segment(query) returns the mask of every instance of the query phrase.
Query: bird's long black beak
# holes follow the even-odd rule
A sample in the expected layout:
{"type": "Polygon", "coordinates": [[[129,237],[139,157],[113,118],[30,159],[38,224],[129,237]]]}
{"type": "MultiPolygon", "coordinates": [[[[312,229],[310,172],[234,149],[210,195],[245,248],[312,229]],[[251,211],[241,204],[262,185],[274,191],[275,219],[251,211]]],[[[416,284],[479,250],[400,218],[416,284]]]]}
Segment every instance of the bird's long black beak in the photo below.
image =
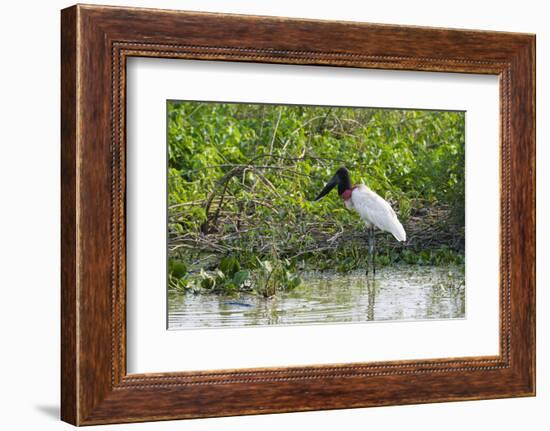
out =
{"type": "Polygon", "coordinates": [[[315,202],[319,200],[331,191],[338,183],[338,179],[335,175],[325,186],[318,196],[315,198],[315,202]]]}

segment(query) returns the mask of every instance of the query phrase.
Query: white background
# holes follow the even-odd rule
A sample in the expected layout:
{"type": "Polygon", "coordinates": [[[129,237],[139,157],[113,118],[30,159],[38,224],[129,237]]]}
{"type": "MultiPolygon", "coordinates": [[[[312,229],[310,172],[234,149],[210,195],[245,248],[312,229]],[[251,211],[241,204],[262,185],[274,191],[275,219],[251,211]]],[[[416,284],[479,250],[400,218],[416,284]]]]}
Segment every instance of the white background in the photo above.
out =
{"type": "MultiPolygon", "coordinates": [[[[2,404],[0,427],[11,430],[27,429],[58,430],[71,428],[57,420],[59,404],[59,57],[59,9],[71,3],[63,1],[4,2],[0,19],[0,30],[2,34],[2,63],[0,67],[0,153],[1,199],[0,248],[0,285],[3,295],[0,308],[2,342],[0,395],[2,404]]],[[[245,430],[314,429],[318,430],[353,429],[461,430],[488,427],[499,430],[546,429],[550,423],[549,320],[550,297],[544,290],[549,274],[543,263],[549,259],[550,230],[542,221],[550,217],[550,204],[546,186],[550,180],[550,151],[544,143],[549,139],[550,127],[545,119],[550,118],[549,65],[550,40],[549,15],[542,1],[478,1],[462,0],[458,2],[416,1],[361,2],[354,0],[332,2],[285,0],[244,1],[228,0],[166,1],[140,0],[111,2],[106,0],[101,3],[127,5],[332,19],[341,19],[387,23],[532,32],[537,32],[538,202],[538,306],[538,397],[531,398],[303,413],[99,427],[94,429],[195,430],[245,430]]]]}
{"type": "Polygon", "coordinates": [[[499,300],[499,225],[494,221],[499,219],[499,82],[497,76],[397,71],[366,70],[345,68],[233,63],[142,58],[129,60],[127,83],[128,128],[127,161],[128,177],[127,220],[128,373],[360,362],[469,356],[489,356],[498,354],[499,300]],[[166,279],[166,195],[158,190],[166,190],[166,99],[209,100],[303,104],[325,104],[337,106],[376,106],[427,109],[452,109],[466,111],[466,319],[401,322],[372,322],[349,324],[278,326],[258,328],[233,328],[166,331],[166,284],[158,281],[166,279]]]}

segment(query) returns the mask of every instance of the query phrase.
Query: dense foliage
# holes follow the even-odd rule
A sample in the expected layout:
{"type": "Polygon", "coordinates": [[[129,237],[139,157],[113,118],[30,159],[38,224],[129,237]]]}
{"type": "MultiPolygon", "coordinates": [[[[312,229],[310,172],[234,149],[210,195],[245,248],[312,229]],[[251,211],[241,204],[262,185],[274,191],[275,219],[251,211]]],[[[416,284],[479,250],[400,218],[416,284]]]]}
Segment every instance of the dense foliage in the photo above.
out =
{"type": "Polygon", "coordinates": [[[269,297],[278,289],[291,288],[299,284],[299,274],[302,269],[330,269],[344,272],[363,267],[366,258],[365,229],[356,213],[346,210],[336,192],[317,202],[311,201],[341,165],[350,169],[353,183],[364,183],[391,203],[408,233],[406,245],[398,244],[391,235],[379,232],[377,236],[377,264],[382,265],[399,261],[430,264],[463,261],[464,242],[464,114],[460,112],[295,106],[190,102],[168,102],[168,186],[170,287],[206,291],[251,290],[269,297]]]}

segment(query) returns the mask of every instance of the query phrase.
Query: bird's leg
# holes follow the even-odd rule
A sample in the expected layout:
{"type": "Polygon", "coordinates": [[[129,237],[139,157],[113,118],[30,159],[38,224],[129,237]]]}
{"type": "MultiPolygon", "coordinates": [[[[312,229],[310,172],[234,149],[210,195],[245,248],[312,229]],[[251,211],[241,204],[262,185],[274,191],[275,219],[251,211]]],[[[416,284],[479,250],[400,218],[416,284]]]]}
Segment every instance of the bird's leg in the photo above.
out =
{"type": "Polygon", "coordinates": [[[374,226],[371,227],[372,235],[372,266],[373,278],[374,278],[376,270],[376,261],[375,263],[376,255],[376,234],[374,226]]]}
{"type": "Polygon", "coordinates": [[[370,237],[371,229],[369,225],[367,228],[367,237],[368,249],[368,253],[365,260],[366,260],[366,270],[365,274],[367,278],[369,274],[369,268],[370,264],[369,260],[370,254],[370,237]]]}
{"type": "MultiPolygon", "coordinates": [[[[373,271],[373,278],[375,273],[374,260],[374,227],[371,225],[369,228],[369,246],[368,244],[369,252],[369,256],[372,263],[373,271]]],[[[369,265],[368,259],[367,258],[367,268],[369,265]]]]}

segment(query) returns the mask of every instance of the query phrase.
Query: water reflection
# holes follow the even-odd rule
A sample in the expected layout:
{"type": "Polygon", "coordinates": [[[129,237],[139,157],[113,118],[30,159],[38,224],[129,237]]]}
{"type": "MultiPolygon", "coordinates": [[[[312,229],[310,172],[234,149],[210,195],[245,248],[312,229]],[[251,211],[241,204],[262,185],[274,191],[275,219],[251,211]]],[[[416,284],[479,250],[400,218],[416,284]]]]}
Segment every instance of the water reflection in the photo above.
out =
{"type": "Polygon", "coordinates": [[[367,278],[367,306],[366,321],[372,321],[376,319],[374,314],[377,288],[379,285],[374,278],[367,278]]]}
{"type": "Polygon", "coordinates": [[[242,294],[235,296],[190,294],[170,292],[168,302],[169,312],[168,321],[169,329],[257,326],[262,325],[278,325],[403,320],[464,318],[465,314],[465,298],[464,269],[457,267],[432,267],[398,266],[377,269],[376,278],[366,277],[363,271],[343,275],[339,274],[311,272],[303,275],[304,283],[298,288],[290,292],[280,293],[276,297],[268,299],[248,294],[242,294]]]}

